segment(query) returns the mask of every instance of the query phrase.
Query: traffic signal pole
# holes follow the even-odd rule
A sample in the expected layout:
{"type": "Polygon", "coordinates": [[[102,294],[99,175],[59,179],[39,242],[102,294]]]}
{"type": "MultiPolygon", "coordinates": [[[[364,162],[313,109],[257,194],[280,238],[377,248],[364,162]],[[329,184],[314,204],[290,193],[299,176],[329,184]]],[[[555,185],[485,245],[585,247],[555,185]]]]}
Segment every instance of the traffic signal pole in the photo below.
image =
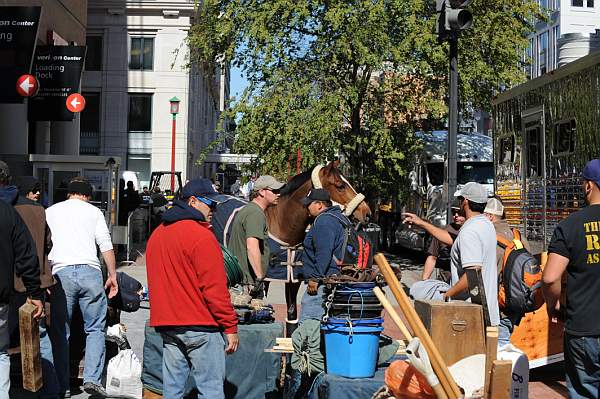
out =
{"type": "Polygon", "coordinates": [[[449,39],[450,50],[449,53],[450,64],[449,77],[449,111],[448,124],[447,175],[448,199],[447,218],[447,225],[452,222],[451,206],[453,205],[453,198],[457,185],[457,145],[458,123],[458,38],[456,32],[451,32],[449,39]]]}
{"type": "Polygon", "coordinates": [[[458,124],[458,105],[459,101],[458,92],[458,39],[460,32],[471,27],[473,22],[473,15],[465,8],[470,4],[472,0],[436,0],[436,10],[437,18],[436,31],[439,43],[449,41],[449,89],[448,104],[449,112],[448,116],[447,167],[446,177],[447,199],[447,222],[449,225],[452,221],[451,207],[453,203],[453,198],[457,185],[457,146],[458,124]]]}

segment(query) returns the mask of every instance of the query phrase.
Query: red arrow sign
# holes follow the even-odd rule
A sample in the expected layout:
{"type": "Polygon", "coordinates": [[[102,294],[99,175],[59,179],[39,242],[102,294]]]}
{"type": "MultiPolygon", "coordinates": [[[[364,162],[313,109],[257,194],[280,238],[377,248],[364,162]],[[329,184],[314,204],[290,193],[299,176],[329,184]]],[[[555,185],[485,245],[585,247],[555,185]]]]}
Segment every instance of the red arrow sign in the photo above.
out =
{"type": "Polygon", "coordinates": [[[66,106],[69,111],[74,113],[78,112],[81,112],[85,107],[85,99],[82,95],[78,93],[74,93],[74,94],[69,95],[66,100],[66,106]]]}
{"type": "Polygon", "coordinates": [[[26,97],[34,96],[38,92],[39,85],[38,81],[33,75],[25,74],[18,78],[16,85],[16,89],[19,95],[26,97]]]}

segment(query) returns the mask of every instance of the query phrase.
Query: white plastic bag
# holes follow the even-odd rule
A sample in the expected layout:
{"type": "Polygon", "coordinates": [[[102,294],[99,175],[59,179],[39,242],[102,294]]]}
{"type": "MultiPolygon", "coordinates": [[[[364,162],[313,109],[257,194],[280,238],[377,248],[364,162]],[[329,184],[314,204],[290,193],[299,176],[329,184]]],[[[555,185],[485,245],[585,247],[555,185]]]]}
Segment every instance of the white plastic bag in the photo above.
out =
{"type": "Polygon", "coordinates": [[[109,396],[137,399],[142,398],[142,389],[141,374],[142,368],[141,363],[134,353],[131,349],[122,350],[114,357],[110,360],[107,368],[106,391],[109,396]]]}

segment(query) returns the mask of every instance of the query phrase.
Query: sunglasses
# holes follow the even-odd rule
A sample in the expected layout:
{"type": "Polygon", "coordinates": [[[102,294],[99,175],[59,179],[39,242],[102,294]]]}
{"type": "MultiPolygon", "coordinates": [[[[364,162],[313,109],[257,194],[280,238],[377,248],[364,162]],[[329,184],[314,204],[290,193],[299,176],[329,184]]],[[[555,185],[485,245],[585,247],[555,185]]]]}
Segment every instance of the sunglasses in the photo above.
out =
{"type": "Polygon", "coordinates": [[[195,198],[206,205],[212,210],[214,210],[216,207],[218,203],[208,198],[196,196],[195,198]]]}
{"type": "Polygon", "coordinates": [[[275,194],[279,194],[280,192],[280,190],[279,189],[275,189],[267,188],[264,190],[270,191],[275,194]]]}

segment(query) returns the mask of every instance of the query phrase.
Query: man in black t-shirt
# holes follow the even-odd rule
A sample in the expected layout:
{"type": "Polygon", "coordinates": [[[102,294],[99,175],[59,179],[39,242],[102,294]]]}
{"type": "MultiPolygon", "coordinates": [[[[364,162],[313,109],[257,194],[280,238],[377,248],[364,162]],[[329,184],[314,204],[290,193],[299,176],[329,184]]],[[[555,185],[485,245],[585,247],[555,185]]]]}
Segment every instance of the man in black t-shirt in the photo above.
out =
{"type": "Polygon", "coordinates": [[[559,223],[555,230],[548,249],[549,257],[543,273],[543,291],[549,316],[553,319],[565,317],[565,328],[564,351],[567,386],[570,398],[599,398],[600,380],[600,322],[598,317],[600,310],[600,159],[595,159],[587,163],[583,171],[583,189],[588,206],[570,215],[559,223]],[[567,272],[566,289],[566,303],[562,304],[559,300],[561,293],[561,276],[567,272]]]}

